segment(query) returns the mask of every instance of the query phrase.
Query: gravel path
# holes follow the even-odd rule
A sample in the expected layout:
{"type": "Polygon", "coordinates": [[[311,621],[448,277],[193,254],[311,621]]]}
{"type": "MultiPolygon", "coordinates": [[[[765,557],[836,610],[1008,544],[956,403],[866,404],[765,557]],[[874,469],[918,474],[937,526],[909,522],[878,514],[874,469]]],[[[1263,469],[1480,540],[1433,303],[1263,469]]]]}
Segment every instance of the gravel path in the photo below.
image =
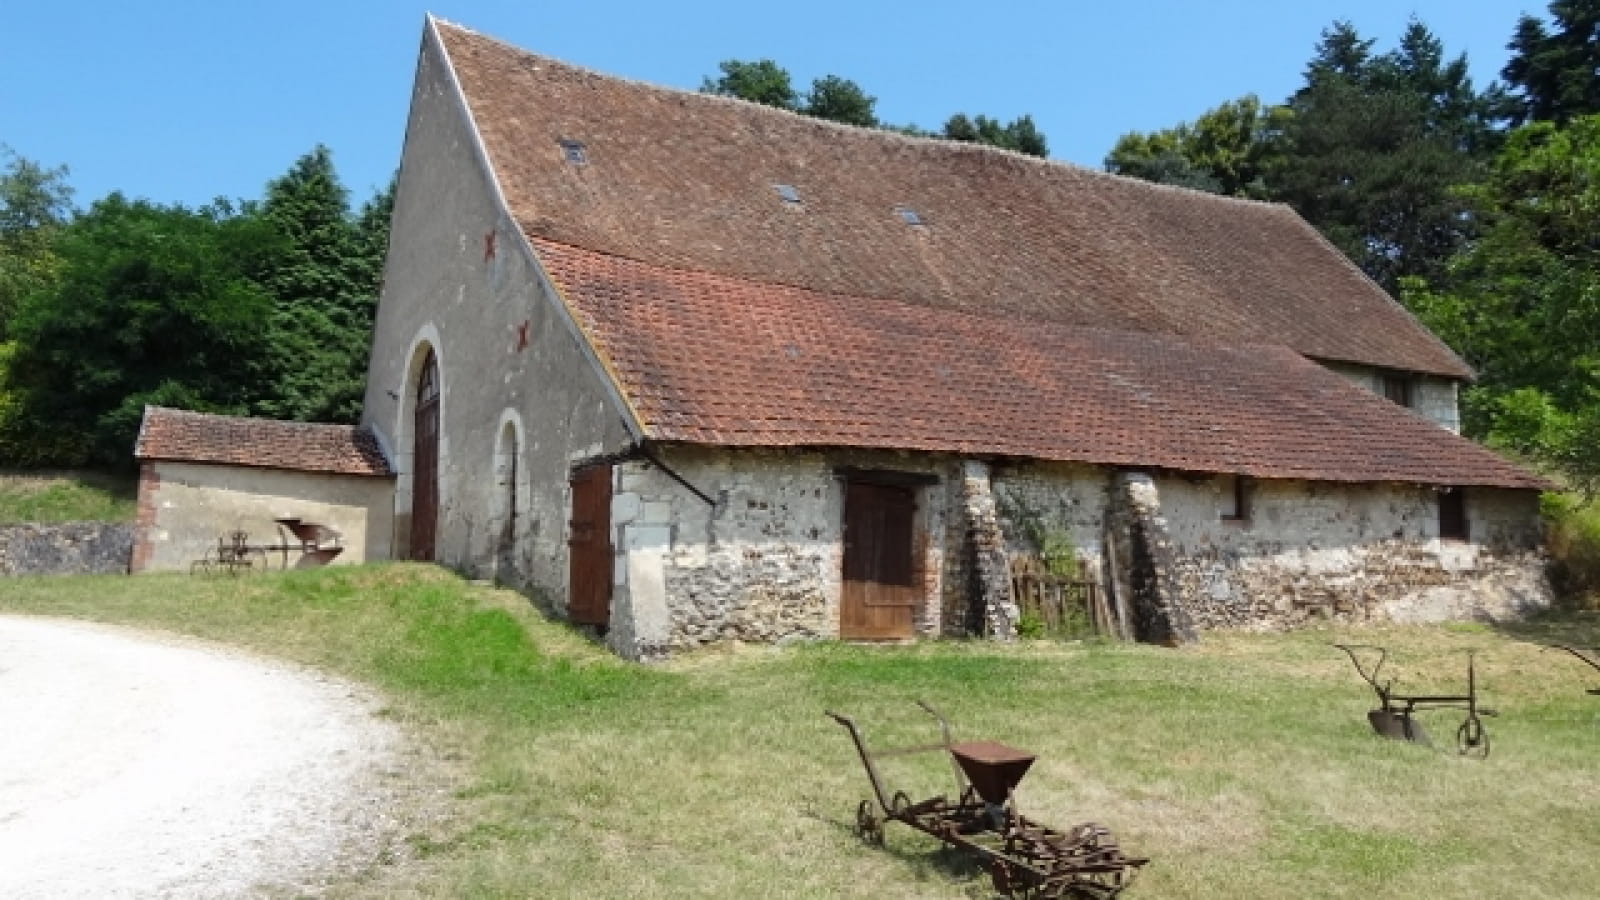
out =
{"type": "Polygon", "coordinates": [[[360,689],[304,670],[199,642],[65,620],[0,615],[0,898],[230,897],[314,893],[328,875],[371,864],[395,831],[388,801],[403,744],[398,729],[376,717],[377,701],[360,689]]]}

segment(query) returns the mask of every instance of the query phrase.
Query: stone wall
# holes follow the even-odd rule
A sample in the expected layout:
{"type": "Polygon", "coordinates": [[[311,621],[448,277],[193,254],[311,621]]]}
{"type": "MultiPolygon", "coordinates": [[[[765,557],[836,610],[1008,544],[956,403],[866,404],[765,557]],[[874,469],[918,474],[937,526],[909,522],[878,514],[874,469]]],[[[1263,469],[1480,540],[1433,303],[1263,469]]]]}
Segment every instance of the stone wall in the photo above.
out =
{"type": "Polygon", "coordinates": [[[1440,540],[1436,492],[1427,487],[1290,481],[1246,482],[1247,516],[1236,516],[1232,478],[1128,472],[1086,465],[1027,463],[982,466],[945,455],[659,448],[659,458],[619,460],[613,468],[613,598],[608,644],[627,658],[654,659],[700,645],[729,640],[776,643],[837,637],[841,599],[845,468],[918,473],[915,554],[921,595],[913,630],[922,637],[983,632],[985,593],[977,590],[972,509],[984,507],[968,476],[986,476],[999,536],[1007,553],[1069,548],[1105,584],[1111,580],[1106,541],[1115,533],[1128,561],[1124,587],[1131,602],[1142,588],[1155,615],[1142,628],[1144,638],[1179,643],[1197,629],[1279,629],[1327,619],[1404,622],[1513,616],[1549,603],[1535,492],[1467,489],[1470,541],[1440,540]]]}
{"type": "MultiPolygon", "coordinates": [[[[1468,488],[1469,541],[1440,540],[1436,491],[1419,486],[1288,481],[1250,481],[1248,517],[1226,518],[1232,499],[1231,478],[1162,474],[1153,479],[1172,552],[1175,591],[1198,628],[1281,629],[1323,620],[1407,622],[1512,617],[1550,603],[1536,492],[1468,488]]],[[[995,478],[995,490],[1012,552],[1038,552],[1044,535],[1069,544],[1106,585],[1112,580],[1106,562],[1105,527],[1113,474],[1093,467],[1041,463],[1008,467],[995,478]]]]}
{"type": "Polygon", "coordinates": [[[1020,616],[1010,583],[1009,556],[994,497],[990,466],[984,463],[970,460],[963,464],[962,484],[964,532],[971,561],[971,593],[974,605],[982,609],[982,634],[1007,642],[1016,638],[1020,616]]]}
{"type": "Polygon", "coordinates": [[[0,527],[0,575],[124,574],[128,572],[132,550],[134,525],[127,523],[77,522],[57,524],[20,524],[0,527]]]}
{"type": "Polygon", "coordinates": [[[660,460],[714,502],[709,504],[649,460],[632,460],[615,466],[612,522],[618,558],[614,576],[612,628],[607,641],[625,657],[649,659],[702,644],[731,640],[778,643],[837,636],[842,577],[843,483],[835,470],[842,465],[927,474],[939,480],[918,490],[915,550],[922,597],[914,616],[915,632],[931,636],[941,631],[952,514],[947,485],[960,472],[952,460],[889,454],[835,454],[771,451],[719,451],[676,447],[660,460]]]}
{"type": "Polygon", "coordinates": [[[1195,626],[1187,607],[1188,597],[1178,579],[1180,564],[1172,542],[1155,482],[1149,475],[1139,472],[1119,472],[1115,474],[1107,518],[1108,540],[1114,541],[1117,551],[1110,553],[1119,594],[1125,591],[1132,612],[1134,637],[1142,641],[1174,646],[1196,640],[1195,626]]]}
{"type": "Polygon", "coordinates": [[[1162,491],[1178,554],[1180,582],[1198,624],[1206,628],[1283,628],[1324,620],[1413,622],[1516,617],[1551,602],[1535,491],[1467,489],[1470,541],[1440,539],[1437,491],[1421,486],[1265,481],[1251,485],[1251,514],[1244,520],[1225,520],[1214,513],[1227,486],[1222,479],[1174,480],[1162,491]]]}

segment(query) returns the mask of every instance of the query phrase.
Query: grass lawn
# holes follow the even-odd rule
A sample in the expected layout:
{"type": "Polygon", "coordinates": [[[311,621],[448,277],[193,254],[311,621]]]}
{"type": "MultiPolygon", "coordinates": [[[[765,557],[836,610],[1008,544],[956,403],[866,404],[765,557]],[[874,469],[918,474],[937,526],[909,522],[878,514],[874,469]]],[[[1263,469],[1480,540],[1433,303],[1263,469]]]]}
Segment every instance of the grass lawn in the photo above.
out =
{"type": "MultiPolygon", "coordinates": [[[[165,576],[21,579],[4,583],[0,610],[70,616],[162,628],[249,647],[370,682],[391,697],[391,712],[429,748],[417,765],[439,768],[451,777],[450,815],[418,825],[407,852],[335,886],[335,897],[993,897],[986,874],[927,837],[891,823],[886,848],[864,847],[852,834],[855,805],[869,794],[867,780],[845,732],[822,714],[826,707],[853,715],[876,747],[931,741],[936,732],[913,700],[923,698],[946,713],[960,738],[993,738],[1040,754],[1018,796],[1026,814],[1061,829],[1088,818],[1109,826],[1129,853],[1153,858],[1124,898],[1596,897],[1600,864],[1600,699],[1583,693],[1600,674],[1541,644],[1552,639],[1600,645],[1600,617],[1578,616],[1498,630],[1479,625],[1210,636],[1198,647],[1176,650],[1137,645],[937,642],[895,647],[824,645],[708,652],[649,669],[616,660],[564,627],[543,620],[517,595],[467,583],[432,567],[400,564],[225,579],[165,576]],[[1387,644],[1401,690],[1455,693],[1464,688],[1466,651],[1476,650],[1482,701],[1503,711],[1488,723],[1494,752],[1484,761],[1374,737],[1364,720],[1371,694],[1332,641],[1387,644]]],[[[949,765],[925,755],[885,761],[885,777],[916,799],[948,790],[949,765]]],[[[1443,744],[1459,718],[1444,711],[1425,720],[1443,744]]]]}
{"type": "Polygon", "coordinates": [[[61,472],[34,472],[0,471],[0,525],[25,522],[54,523],[74,521],[132,521],[135,514],[136,483],[133,477],[85,471],[61,472]]]}

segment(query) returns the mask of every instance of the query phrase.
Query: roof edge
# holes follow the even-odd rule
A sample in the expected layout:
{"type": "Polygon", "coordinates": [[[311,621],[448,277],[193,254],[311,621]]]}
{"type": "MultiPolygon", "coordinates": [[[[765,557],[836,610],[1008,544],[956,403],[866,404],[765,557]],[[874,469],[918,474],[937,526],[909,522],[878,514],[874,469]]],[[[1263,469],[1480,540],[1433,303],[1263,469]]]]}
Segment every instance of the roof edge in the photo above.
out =
{"type": "Polygon", "coordinates": [[[993,154],[1017,160],[1027,165],[1071,170],[1092,177],[1120,182],[1159,192],[1174,192],[1206,198],[1213,201],[1263,208],[1284,206],[1277,202],[1209,192],[1183,186],[1155,182],[1110,172],[1064,159],[1038,156],[975,141],[960,141],[936,135],[921,136],[908,134],[894,129],[860,126],[829,120],[736,97],[703,92],[615,74],[533,51],[462,24],[430,15],[429,24],[436,23],[502,46],[524,57],[551,63],[588,76],[635,87],[666,95],[695,97],[704,102],[728,104],[758,111],[760,115],[791,118],[821,127],[849,133],[867,132],[886,140],[920,144],[931,144],[993,154]]]}
{"type": "MultiPolygon", "coordinates": [[[[1346,267],[1361,278],[1412,322],[1420,332],[1424,334],[1459,365],[1459,369],[1451,372],[1420,370],[1411,370],[1472,382],[1476,382],[1476,373],[1459,354],[1423,323],[1411,310],[1381,287],[1357,264],[1303,216],[1286,203],[1276,202],[1268,205],[1280,208],[1298,227],[1312,236],[1313,240],[1318,241],[1346,267]]],[[[1359,360],[1341,360],[1366,365],[1380,365],[1359,360]]]]}

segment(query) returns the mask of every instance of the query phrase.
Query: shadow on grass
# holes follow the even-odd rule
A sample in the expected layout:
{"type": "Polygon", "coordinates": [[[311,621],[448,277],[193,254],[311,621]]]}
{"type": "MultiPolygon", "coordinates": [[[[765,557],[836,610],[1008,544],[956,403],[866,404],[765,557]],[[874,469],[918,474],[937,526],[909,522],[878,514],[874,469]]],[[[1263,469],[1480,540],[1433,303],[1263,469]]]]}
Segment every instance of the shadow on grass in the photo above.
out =
{"type": "Polygon", "coordinates": [[[885,840],[880,843],[864,839],[857,827],[855,807],[833,811],[822,811],[815,802],[807,802],[799,813],[803,817],[816,821],[847,837],[864,851],[889,855],[910,869],[916,881],[940,880],[959,883],[988,877],[988,867],[976,854],[943,842],[933,836],[897,821],[883,819],[881,807],[869,800],[868,806],[879,819],[885,840]]]}
{"type": "Polygon", "coordinates": [[[1495,622],[1489,626],[1493,631],[1510,639],[1539,645],[1543,651],[1563,655],[1570,654],[1571,669],[1575,678],[1580,678],[1587,693],[1600,695],[1600,610],[1551,609],[1518,621],[1495,622]]]}

